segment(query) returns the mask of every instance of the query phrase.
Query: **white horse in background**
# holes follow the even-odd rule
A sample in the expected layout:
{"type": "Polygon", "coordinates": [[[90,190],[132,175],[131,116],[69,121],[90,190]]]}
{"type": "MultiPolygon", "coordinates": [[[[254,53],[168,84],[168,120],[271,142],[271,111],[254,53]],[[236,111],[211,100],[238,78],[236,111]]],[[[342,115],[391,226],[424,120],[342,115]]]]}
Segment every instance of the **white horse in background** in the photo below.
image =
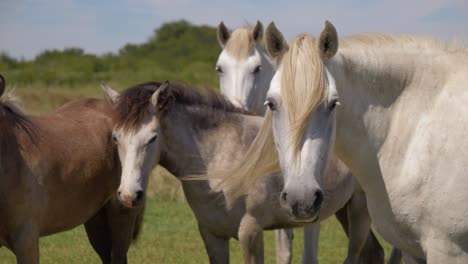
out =
{"type": "MultiPolygon", "coordinates": [[[[233,103],[263,116],[267,107],[264,104],[267,92],[275,71],[274,61],[267,53],[263,40],[263,26],[258,20],[255,27],[243,27],[230,32],[222,21],[219,25],[217,31],[218,42],[223,49],[219,56],[216,66],[216,70],[219,74],[220,80],[220,89],[223,94],[230,99],[233,103]]],[[[318,263],[318,242],[320,227],[320,223],[315,223],[304,226],[303,263],[318,263]]],[[[292,251],[293,229],[279,229],[275,230],[276,240],[276,257],[278,263],[291,263],[292,251]]],[[[347,212],[347,206],[335,214],[345,230],[347,235],[349,234],[348,218],[351,216],[347,212]]],[[[354,197],[361,196],[365,204],[365,195],[359,187],[354,197]]],[[[381,248],[381,252],[365,252],[364,254],[384,254],[381,248]]],[[[378,244],[376,239],[371,232],[368,240],[373,240],[378,244]]],[[[367,250],[377,250],[369,244],[367,250]]],[[[367,210],[364,205],[360,210],[367,210]]],[[[361,215],[367,215],[367,211],[363,214],[359,213],[361,215]]]]}
{"type": "Polygon", "coordinates": [[[279,65],[267,95],[268,110],[265,123],[251,147],[238,170],[252,172],[248,181],[254,181],[256,176],[275,169],[274,163],[281,167],[286,182],[279,202],[293,219],[315,219],[320,211],[310,205],[315,201],[314,194],[322,188],[322,177],[328,156],[333,149],[355,174],[366,193],[369,211],[375,228],[388,241],[402,250],[408,263],[468,263],[468,117],[468,49],[416,37],[379,34],[360,35],[339,39],[333,25],[327,21],[318,39],[306,34],[299,35],[288,45],[273,23],[266,29],[267,49],[279,65]],[[299,211],[290,209],[299,206],[299,211]]]}

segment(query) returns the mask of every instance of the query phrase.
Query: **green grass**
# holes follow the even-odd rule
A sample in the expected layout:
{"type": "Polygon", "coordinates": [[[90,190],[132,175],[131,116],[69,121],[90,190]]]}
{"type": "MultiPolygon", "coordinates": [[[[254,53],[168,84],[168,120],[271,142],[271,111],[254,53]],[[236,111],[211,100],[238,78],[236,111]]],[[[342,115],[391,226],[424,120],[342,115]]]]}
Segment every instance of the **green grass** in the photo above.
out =
{"type": "MultiPolygon", "coordinates": [[[[179,182],[172,176],[163,170],[157,168],[151,178],[147,194],[148,199],[143,228],[140,238],[129,250],[129,263],[207,263],[208,259],[201,239],[197,229],[196,221],[183,195],[179,182]]],[[[40,247],[41,263],[100,263],[98,258],[88,242],[83,227],[80,226],[70,231],[41,238],[40,247]]],[[[23,99],[23,105],[27,113],[42,114],[50,111],[72,98],[89,96],[103,98],[100,87],[96,84],[77,87],[59,87],[38,85],[34,86],[16,87],[15,93],[23,99]]],[[[342,263],[346,255],[347,241],[345,234],[336,219],[333,217],[321,223],[321,229],[319,253],[320,263],[342,263]]],[[[265,233],[265,263],[275,263],[275,253],[274,234],[271,230],[265,233]]],[[[293,263],[300,263],[302,252],[302,229],[295,229],[295,237],[293,263]]],[[[231,240],[231,263],[241,263],[242,259],[239,245],[236,240],[231,240]]],[[[14,255],[3,246],[0,250],[0,263],[15,263],[14,255]]],[[[118,91],[127,87],[122,84],[110,82],[118,91]]],[[[386,251],[386,258],[389,254],[389,245],[380,240],[386,251]]]]}
{"type": "MultiPolygon", "coordinates": [[[[202,241],[198,232],[195,218],[186,202],[177,179],[160,169],[156,169],[152,176],[148,191],[148,199],[143,228],[139,240],[131,246],[128,257],[130,263],[207,263],[208,259],[202,241]]],[[[100,263],[99,259],[89,244],[83,227],[81,226],[69,231],[42,238],[40,242],[41,263],[100,263]]],[[[319,262],[327,264],[342,263],[346,255],[347,241],[345,234],[336,219],[333,217],[321,223],[321,230],[319,250],[319,262]]],[[[265,263],[275,263],[275,247],[273,231],[266,231],[265,236],[265,263]]],[[[302,229],[295,229],[293,263],[300,263],[302,251],[302,229]]],[[[242,257],[238,241],[232,239],[230,244],[231,252],[230,258],[232,263],[242,263],[242,257]]],[[[15,263],[15,259],[12,253],[3,247],[0,251],[0,263],[15,263]]],[[[388,244],[384,244],[387,258],[390,250],[388,244]]]]}

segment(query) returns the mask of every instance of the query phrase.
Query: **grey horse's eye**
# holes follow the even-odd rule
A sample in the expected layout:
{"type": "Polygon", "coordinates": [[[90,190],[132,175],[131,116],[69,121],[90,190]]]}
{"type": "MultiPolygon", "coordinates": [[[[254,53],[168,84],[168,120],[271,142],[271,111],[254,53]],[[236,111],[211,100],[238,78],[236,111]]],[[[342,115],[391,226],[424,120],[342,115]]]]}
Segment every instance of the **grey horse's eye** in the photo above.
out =
{"type": "Polygon", "coordinates": [[[215,70],[219,73],[223,73],[223,71],[221,67],[222,66],[217,65],[215,68],[215,70]]]}
{"type": "Polygon", "coordinates": [[[255,74],[261,71],[262,70],[262,66],[261,65],[257,65],[259,66],[256,66],[253,72],[255,74]]]}
{"type": "Polygon", "coordinates": [[[155,135],[148,141],[147,145],[152,144],[154,141],[155,143],[156,138],[157,140],[157,135],[155,135]]]}
{"type": "Polygon", "coordinates": [[[116,135],[114,134],[113,133],[112,138],[113,142],[117,145],[118,145],[118,139],[116,135]]]}

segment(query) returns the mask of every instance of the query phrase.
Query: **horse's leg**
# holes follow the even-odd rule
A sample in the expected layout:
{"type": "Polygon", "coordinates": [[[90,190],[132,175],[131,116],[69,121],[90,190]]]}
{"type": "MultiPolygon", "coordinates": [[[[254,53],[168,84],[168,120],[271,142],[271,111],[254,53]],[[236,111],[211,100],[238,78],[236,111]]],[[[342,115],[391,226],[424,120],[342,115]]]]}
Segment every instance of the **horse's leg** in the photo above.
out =
{"type": "Polygon", "coordinates": [[[244,263],[248,264],[255,263],[263,263],[264,261],[263,229],[262,226],[258,222],[256,218],[251,215],[247,214],[242,218],[239,228],[238,234],[242,252],[244,257],[244,263]]]}
{"type": "Polygon", "coordinates": [[[98,211],[99,212],[84,224],[87,235],[90,242],[93,248],[99,256],[103,264],[107,264],[111,263],[111,254],[112,246],[109,231],[109,227],[107,221],[106,212],[104,208],[103,208],[98,211]]]}
{"type": "Polygon", "coordinates": [[[389,258],[388,264],[400,264],[402,259],[402,251],[395,247],[392,248],[391,254],[389,258]]]}
{"type": "Polygon", "coordinates": [[[25,225],[19,228],[16,233],[13,240],[12,247],[12,251],[16,254],[17,264],[39,264],[39,232],[37,227],[33,225],[25,225]]]}
{"type": "Polygon", "coordinates": [[[346,264],[353,264],[358,263],[360,254],[365,244],[370,232],[370,226],[371,222],[370,217],[367,210],[367,205],[365,195],[363,192],[355,192],[351,198],[349,203],[346,205],[348,214],[349,232],[349,236],[348,253],[347,257],[345,261],[346,264]]]}
{"type": "Polygon", "coordinates": [[[127,253],[133,238],[134,231],[135,221],[138,215],[143,209],[143,207],[133,208],[124,208],[116,198],[115,198],[110,201],[106,207],[107,222],[108,222],[110,231],[110,235],[112,243],[112,252],[111,254],[112,264],[123,264],[127,263],[127,253]]]}
{"type": "Polygon", "coordinates": [[[277,229],[276,231],[275,229],[276,243],[276,263],[279,264],[287,264],[291,263],[292,257],[292,246],[294,236],[293,229],[277,229]]]}
{"type": "Polygon", "coordinates": [[[206,249],[209,259],[210,264],[220,264],[229,263],[229,239],[225,238],[218,237],[213,234],[207,229],[199,224],[198,227],[206,249]]]}
{"type": "Polygon", "coordinates": [[[312,223],[314,224],[309,224],[304,226],[304,231],[303,229],[304,237],[303,251],[302,262],[304,264],[318,264],[318,248],[320,229],[320,224],[318,223],[312,223]]]}
{"type": "MultiPolygon", "coordinates": [[[[370,221],[370,218],[368,214],[365,194],[362,190],[360,191],[356,191],[353,195],[354,198],[356,196],[360,198],[356,200],[350,199],[344,207],[336,212],[335,216],[342,226],[349,239],[354,223],[350,222],[348,210],[352,209],[357,206],[358,207],[353,209],[364,213],[361,215],[366,221],[370,221]]],[[[385,260],[383,247],[380,244],[372,231],[369,225],[369,234],[367,238],[363,247],[360,252],[359,263],[384,263],[385,260]]],[[[358,218],[355,222],[361,221],[358,218]]],[[[360,231],[353,230],[358,233],[362,231],[360,231]]]]}

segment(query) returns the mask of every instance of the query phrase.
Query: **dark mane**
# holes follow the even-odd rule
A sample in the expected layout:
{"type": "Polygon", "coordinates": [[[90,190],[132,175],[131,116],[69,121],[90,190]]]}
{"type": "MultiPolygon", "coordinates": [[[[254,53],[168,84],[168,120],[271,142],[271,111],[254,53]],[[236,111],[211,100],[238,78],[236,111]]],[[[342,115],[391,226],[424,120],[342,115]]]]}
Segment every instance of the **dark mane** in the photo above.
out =
{"type": "MultiPolygon", "coordinates": [[[[121,128],[125,130],[138,128],[147,114],[149,114],[150,106],[150,99],[152,95],[159,87],[163,83],[157,82],[149,82],[140,84],[127,89],[120,95],[117,101],[116,108],[118,115],[117,127],[121,128]]],[[[169,93],[175,100],[175,104],[187,106],[200,106],[215,111],[219,112],[236,113],[252,115],[252,113],[245,110],[234,105],[221,94],[209,89],[198,89],[189,85],[171,82],[169,84],[169,93]]]]}
{"type": "MultiPolygon", "coordinates": [[[[14,98],[11,94],[7,94],[0,97],[0,130],[2,134],[1,137],[1,141],[6,140],[10,142],[2,142],[1,145],[7,144],[11,144],[13,139],[12,137],[16,138],[15,134],[15,131],[21,131],[25,133],[30,138],[32,142],[36,143],[38,138],[38,133],[37,135],[38,128],[36,124],[27,116],[23,113],[17,105],[14,98]]],[[[13,140],[16,142],[17,140],[13,140]]]]}
{"type": "Polygon", "coordinates": [[[124,130],[137,128],[143,121],[143,120],[149,111],[149,105],[151,96],[159,87],[162,84],[158,82],[146,82],[148,83],[139,84],[135,86],[131,87],[127,89],[118,97],[115,107],[117,114],[117,120],[116,127],[124,129],[124,130]]]}

